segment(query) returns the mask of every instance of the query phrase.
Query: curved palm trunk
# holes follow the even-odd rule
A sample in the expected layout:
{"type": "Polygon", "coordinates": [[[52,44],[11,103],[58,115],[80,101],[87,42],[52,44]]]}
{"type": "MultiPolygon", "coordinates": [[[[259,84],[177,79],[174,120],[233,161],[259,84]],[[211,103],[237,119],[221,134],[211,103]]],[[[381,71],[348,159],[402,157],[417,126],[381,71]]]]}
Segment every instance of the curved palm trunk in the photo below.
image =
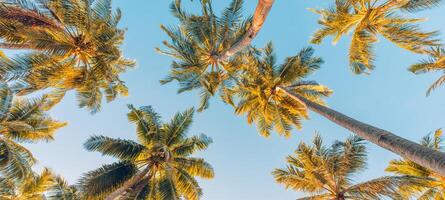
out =
{"type": "Polygon", "coordinates": [[[122,194],[131,187],[135,185],[139,181],[146,175],[149,173],[151,165],[149,164],[143,171],[137,174],[130,179],[125,182],[121,187],[114,191],[105,198],[105,200],[113,200],[120,196],[122,194]]]}
{"type": "Polygon", "coordinates": [[[248,46],[256,36],[261,29],[270,11],[275,0],[258,0],[258,3],[254,14],[252,23],[250,27],[244,35],[241,40],[236,43],[217,57],[217,60],[223,61],[248,46]]]}
{"type": "Polygon", "coordinates": [[[417,163],[434,171],[442,175],[445,175],[445,153],[426,147],[396,135],[390,132],[359,121],[327,107],[320,105],[309,100],[300,95],[281,87],[277,87],[277,90],[281,90],[292,98],[306,105],[308,109],[320,114],[331,121],[347,129],[361,137],[402,157],[417,163]]]}

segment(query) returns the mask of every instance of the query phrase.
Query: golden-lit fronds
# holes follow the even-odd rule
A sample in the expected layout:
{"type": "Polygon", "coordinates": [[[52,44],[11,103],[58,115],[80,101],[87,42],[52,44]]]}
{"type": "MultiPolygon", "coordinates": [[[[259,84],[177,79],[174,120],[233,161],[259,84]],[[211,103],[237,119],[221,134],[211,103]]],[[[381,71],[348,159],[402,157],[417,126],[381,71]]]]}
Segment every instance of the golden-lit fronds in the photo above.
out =
{"type": "MultiPolygon", "coordinates": [[[[431,72],[435,72],[440,71],[445,72],[445,49],[441,48],[432,48],[432,49],[428,51],[430,57],[431,58],[422,60],[418,63],[413,65],[409,68],[410,71],[416,74],[421,74],[431,72]]],[[[434,90],[445,82],[445,76],[441,76],[429,87],[426,94],[428,95],[434,90]]]]}
{"type": "MultiPolygon", "coordinates": [[[[389,165],[385,170],[399,175],[405,175],[417,177],[423,180],[423,185],[412,185],[408,187],[404,187],[400,188],[400,193],[406,197],[415,197],[420,200],[428,200],[445,199],[445,177],[430,170],[414,162],[407,160],[392,160],[389,165]]],[[[431,135],[422,138],[421,144],[430,148],[435,149],[439,151],[443,151],[444,149],[443,143],[442,130],[438,129],[431,135]]]]}
{"type": "Polygon", "coordinates": [[[301,119],[307,118],[307,111],[305,106],[300,102],[293,100],[288,96],[277,91],[277,87],[283,87],[290,88],[295,92],[317,103],[324,104],[322,98],[330,95],[331,91],[326,87],[318,84],[312,81],[305,81],[304,79],[313,72],[318,69],[323,62],[321,58],[313,56],[314,50],[311,48],[302,49],[297,55],[286,58],[285,62],[280,65],[276,65],[276,61],[271,42],[263,50],[263,54],[257,55],[253,52],[250,56],[250,65],[244,68],[239,83],[229,90],[229,100],[235,102],[236,113],[242,115],[246,115],[248,123],[255,123],[261,135],[266,137],[270,135],[270,131],[274,129],[282,136],[289,137],[293,126],[301,129],[301,119]]]}
{"type": "MultiPolygon", "coordinates": [[[[15,181],[11,179],[0,177],[0,199],[11,200],[50,200],[54,199],[51,194],[56,191],[59,184],[58,180],[60,177],[56,176],[53,172],[46,168],[44,168],[42,172],[38,174],[33,172],[22,180],[20,181],[15,181]]],[[[74,198],[71,200],[75,200],[74,198]]]]}
{"type": "Polygon", "coordinates": [[[134,65],[133,61],[124,58],[119,46],[123,43],[125,30],[117,28],[121,15],[121,11],[112,12],[110,0],[97,0],[93,2],[76,0],[63,1],[59,0],[53,0],[33,2],[27,0],[23,1],[14,1],[0,4],[0,37],[3,41],[0,48],[21,49],[28,49],[32,52],[9,59],[0,59],[0,65],[4,66],[1,72],[2,76],[6,79],[19,82],[21,87],[20,95],[48,88],[54,90],[50,95],[53,102],[50,106],[58,102],[64,97],[64,93],[70,90],[76,90],[80,106],[89,108],[93,113],[99,111],[103,97],[108,101],[112,101],[118,95],[127,95],[127,89],[118,76],[134,65]]]}
{"type": "Polygon", "coordinates": [[[87,150],[100,152],[104,155],[112,156],[120,160],[120,161],[86,173],[80,181],[81,190],[87,198],[96,198],[103,199],[112,192],[122,187],[133,177],[138,177],[146,168],[150,170],[144,174],[133,184],[128,186],[121,195],[128,198],[139,197],[137,199],[169,200],[183,198],[193,200],[198,200],[202,194],[202,190],[194,177],[209,178],[214,178],[213,167],[203,159],[192,157],[195,152],[207,149],[212,140],[203,134],[189,137],[187,135],[188,130],[191,125],[194,113],[194,108],[178,113],[167,123],[161,123],[159,115],[149,106],[137,108],[130,105],[128,119],[137,126],[138,142],[121,139],[115,139],[103,136],[94,136],[87,140],[84,145],[87,150]]]}
{"type": "Polygon", "coordinates": [[[237,76],[237,70],[241,68],[243,63],[240,55],[236,55],[227,60],[219,60],[218,57],[239,40],[243,37],[248,27],[248,23],[250,19],[243,19],[242,14],[242,0],[233,0],[229,6],[223,11],[221,16],[216,16],[213,11],[210,1],[201,1],[202,10],[200,14],[191,14],[182,10],[180,1],[176,0],[171,6],[172,13],[180,22],[179,27],[171,27],[161,26],[161,29],[171,38],[170,42],[164,41],[163,43],[167,50],[162,50],[157,47],[157,51],[173,58],[170,74],[161,81],[162,85],[176,80],[179,84],[178,93],[194,90],[198,90],[201,97],[201,101],[197,111],[202,111],[209,106],[209,99],[218,93],[224,98],[227,87],[231,86],[237,76]]]}
{"type": "Polygon", "coordinates": [[[31,152],[16,142],[30,142],[47,141],[52,140],[55,133],[58,129],[66,125],[66,123],[59,122],[51,118],[44,109],[46,98],[25,99],[17,97],[13,99],[13,93],[9,87],[5,84],[1,82],[0,87],[0,144],[0,171],[3,176],[9,179],[21,179],[25,177],[31,172],[31,168],[35,161],[31,152]]]}
{"type": "Polygon", "coordinates": [[[336,0],[334,5],[331,9],[311,10],[322,16],[318,23],[323,27],[314,33],[311,43],[320,44],[325,37],[333,36],[333,44],[349,33],[352,33],[349,54],[350,65],[353,72],[358,74],[363,73],[369,73],[374,67],[373,63],[374,57],[373,45],[378,41],[379,34],[401,48],[408,50],[415,53],[425,53],[430,46],[439,46],[439,40],[435,39],[437,32],[425,32],[421,31],[417,23],[422,19],[412,19],[403,17],[396,15],[396,11],[405,9],[426,8],[436,4],[431,1],[425,1],[423,4],[418,1],[405,1],[389,0],[382,3],[378,0],[351,1],[345,0],[336,0]]]}
{"type": "Polygon", "coordinates": [[[361,183],[355,184],[353,180],[357,173],[361,172],[365,169],[366,161],[366,150],[362,139],[352,136],[343,142],[336,141],[332,146],[325,146],[320,136],[316,135],[313,140],[313,144],[309,145],[304,142],[300,143],[294,154],[287,157],[288,166],[283,169],[277,169],[272,173],[278,183],[282,184],[287,188],[311,194],[311,196],[300,199],[315,199],[319,200],[338,199],[380,199],[384,197],[389,197],[394,198],[399,197],[397,191],[398,187],[414,182],[415,179],[396,177],[382,177],[374,179],[361,183]]]}

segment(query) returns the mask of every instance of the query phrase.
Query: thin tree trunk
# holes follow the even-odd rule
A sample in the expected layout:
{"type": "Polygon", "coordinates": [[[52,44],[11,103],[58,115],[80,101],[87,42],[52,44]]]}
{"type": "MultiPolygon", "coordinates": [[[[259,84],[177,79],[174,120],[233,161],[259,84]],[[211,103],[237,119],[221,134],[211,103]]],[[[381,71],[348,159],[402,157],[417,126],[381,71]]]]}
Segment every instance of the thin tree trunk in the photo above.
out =
{"type": "Polygon", "coordinates": [[[149,164],[143,171],[137,174],[125,182],[121,187],[114,191],[105,198],[105,200],[113,200],[120,196],[122,194],[128,189],[133,186],[139,181],[146,175],[149,173],[151,165],[149,164]]]}
{"type": "Polygon", "coordinates": [[[217,57],[217,60],[222,61],[226,60],[228,58],[248,46],[256,36],[261,29],[270,11],[275,0],[258,0],[258,3],[254,14],[252,23],[250,27],[244,35],[242,39],[236,43],[231,47],[222,53],[217,57]]]}
{"type": "Polygon", "coordinates": [[[390,132],[359,121],[327,107],[320,105],[309,100],[302,96],[282,87],[277,87],[277,90],[281,90],[292,98],[305,104],[309,110],[313,111],[323,116],[333,122],[347,129],[361,137],[402,157],[417,163],[434,171],[444,176],[445,176],[445,153],[426,147],[398,136],[390,132]]]}
{"type": "Polygon", "coordinates": [[[149,175],[140,181],[131,188],[131,191],[121,196],[125,197],[123,198],[128,198],[133,199],[139,196],[139,194],[144,188],[148,183],[151,177],[151,174],[149,174],[149,175]]]}

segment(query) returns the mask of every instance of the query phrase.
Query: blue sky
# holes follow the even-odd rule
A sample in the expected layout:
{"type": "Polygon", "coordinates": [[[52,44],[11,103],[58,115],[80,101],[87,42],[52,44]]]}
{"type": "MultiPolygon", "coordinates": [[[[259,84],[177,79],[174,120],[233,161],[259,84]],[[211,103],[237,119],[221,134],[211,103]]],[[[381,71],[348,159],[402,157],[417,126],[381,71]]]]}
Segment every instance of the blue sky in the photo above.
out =
{"type": "MultiPolygon", "coordinates": [[[[86,110],[79,109],[72,93],[50,112],[57,119],[69,122],[68,126],[59,131],[54,142],[27,145],[39,160],[39,167],[46,166],[65,176],[70,183],[75,183],[81,174],[96,168],[105,163],[112,163],[113,159],[83,150],[82,144],[91,135],[96,134],[131,139],[135,139],[135,127],[127,122],[126,115],[128,111],[126,105],[131,103],[136,106],[151,105],[167,120],[177,111],[181,111],[198,103],[198,95],[191,93],[177,95],[175,83],[161,86],[158,81],[168,74],[171,58],[155,53],[154,47],[161,47],[161,41],[168,39],[159,28],[160,24],[177,25],[169,10],[170,0],[114,0],[114,6],[122,9],[123,17],[120,25],[128,29],[123,49],[127,57],[137,60],[137,68],[121,76],[130,89],[130,96],[104,105],[102,112],[91,116],[86,110]]],[[[331,107],[348,115],[390,131],[408,139],[417,140],[429,132],[444,126],[445,100],[445,89],[437,89],[429,98],[424,97],[426,89],[440,74],[432,74],[415,76],[406,70],[408,66],[422,57],[398,48],[383,39],[376,46],[375,51],[377,55],[376,68],[370,76],[353,75],[348,66],[348,52],[349,38],[345,38],[333,46],[328,38],[322,45],[315,46],[317,56],[323,57],[325,61],[323,67],[310,78],[330,87],[335,92],[327,101],[331,107]]],[[[346,137],[351,133],[314,113],[310,115],[310,120],[304,122],[304,128],[300,131],[294,131],[292,138],[286,139],[275,135],[270,138],[263,138],[259,136],[254,126],[249,126],[244,117],[234,115],[232,108],[214,99],[209,110],[196,115],[190,134],[204,133],[212,137],[214,142],[208,150],[197,155],[207,159],[214,167],[217,176],[212,180],[201,180],[205,200],[245,200],[294,199],[303,195],[275,183],[270,173],[275,168],[285,166],[284,158],[295,150],[298,143],[302,141],[310,142],[316,130],[325,138],[326,144],[346,137]]],[[[263,46],[269,41],[273,41],[279,61],[298,52],[302,48],[308,46],[310,36],[316,29],[318,16],[305,8],[326,8],[331,1],[319,0],[278,0],[275,4],[262,30],[253,43],[258,46],[263,46]]],[[[385,174],[383,171],[389,160],[397,156],[372,144],[368,144],[369,150],[368,170],[356,177],[357,181],[378,177],[385,174]]],[[[416,17],[427,17],[429,20],[421,25],[426,30],[440,30],[445,33],[443,7],[439,7],[431,10],[415,14],[416,17]]],[[[257,1],[249,0],[245,4],[244,10],[246,14],[252,14],[257,1]]],[[[228,5],[229,1],[214,0],[216,10],[220,10],[228,5]]],[[[198,9],[197,0],[193,4],[184,1],[188,9],[198,9]]]]}

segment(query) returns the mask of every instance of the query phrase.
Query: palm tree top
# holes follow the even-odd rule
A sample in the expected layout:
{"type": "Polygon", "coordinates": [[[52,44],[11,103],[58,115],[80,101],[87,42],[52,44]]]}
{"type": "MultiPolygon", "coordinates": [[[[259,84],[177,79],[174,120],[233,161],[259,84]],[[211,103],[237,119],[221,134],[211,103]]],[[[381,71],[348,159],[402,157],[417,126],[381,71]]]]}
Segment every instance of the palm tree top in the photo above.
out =
{"type": "Polygon", "coordinates": [[[318,199],[322,200],[335,199],[343,200],[350,199],[380,199],[384,197],[399,198],[397,191],[398,187],[408,184],[411,180],[398,177],[381,177],[357,184],[354,180],[357,174],[365,169],[366,165],[367,154],[365,145],[362,139],[356,136],[351,136],[343,142],[337,141],[333,144],[329,146],[324,145],[321,137],[317,134],[314,138],[311,145],[301,142],[294,154],[287,157],[287,167],[282,169],[277,169],[272,173],[278,183],[282,184],[291,189],[311,194],[312,195],[301,199],[318,199]]]}
{"type": "Polygon", "coordinates": [[[9,59],[3,58],[0,62],[3,67],[1,73],[4,78],[10,80],[18,80],[22,88],[20,95],[47,88],[53,89],[50,96],[54,104],[58,102],[64,97],[66,92],[73,89],[77,91],[80,106],[89,108],[93,112],[98,112],[104,95],[107,101],[113,100],[118,95],[126,95],[127,90],[119,75],[133,66],[135,62],[124,57],[120,47],[123,43],[125,30],[117,27],[121,17],[120,9],[113,13],[110,0],[98,0],[88,1],[70,0],[66,1],[54,0],[40,1],[36,2],[27,0],[21,1],[14,0],[0,3],[0,37],[2,41],[0,48],[17,49],[28,49],[32,52],[9,59]]]}
{"type": "Polygon", "coordinates": [[[55,120],[50,117],[44,108],[48,100],[44,97],[30,99],[26,99],[18,97],[14,97],[14,92],[10,89],[8,85],[4,83],[0,83],[0,168],[0,174],[9,179],[21,179],[27,176],[35,162],[35,159],[30,151],[18,143],[21,142],[33,142],[53,140],[57,130],[65,126],[67,124],[55,120]]]}
{"type": "Polygon", "coordinates": [[[213,178],[214,174],[212,167],[204,159],[192,157],[194,153],[207,149],[212,140],[204,135],[187,136],[193,117],[194,109],[189,109],[174,115],[170,122],[162,123],[158,114],[149,106],[143,106],[139,108],[129,105],[128,120],[136,125],[137,141],[110,138],[105,136],[93,136],[84,143],[85,148],[90,151],[95,151],[117,158],[119,162],[103,166],[84,175],[80,182],[82,190],[86,195],[93,197],[104,197],[124,186],[134,177],[139,177],[136,181],[123,190],[124,194],[118,194],[124,196],[146,196],[153,199],[178,199],[182,197],[192,200],[197,200],[202,194],[202,190],[194,177],[213,178]]]}
{"type": "Polygon", "coordinates": [[[72,186],[68,186],[64,179],[47,168],[45,168],[39,173],[33,172],[23,180],[17,181],[0,176],[0,199],[5,200],[47,200],[68,199],[72,200],[81,199],[79,197],[70,192],[74,190],[72,186]]]}
{"type": "Polygon", "coordinates": [[[230,47],[243,37],[249,25],[250,18],[243,19],[242,11],[243,0],[233,0],[229,6],[222,12],[221,16],[217,16],[214,12],[212,6],[211,1],[201,1],[201,14],[192,14],[182,10],[180,1],[175,1],[171,6],[172,13],[179,21],[179,26],[171,27],[161,26],[162,30],[171,38],[171,42],[163,41],[167,50],[162,50],[157,47],[157,52],[170,56],[175,59],[172,63],[170,73],[165,79],[161,80],[162,85],[176,80],[180,86],[178,90],[179,93],[187,91],[196,90],[200,90],[201,101],[197,111],[201,111],[208,107],[208,102],[210,98],[219,92],[223,97],[226,93],[226,88],[230,86],[236,76],[237,71],[243,64],[242,60],[239,58],[243,51],[228,59],[222,60],[218,58],[230,47]]]}
{"type": "Polygon", "coordinates": [[[300,120],[308,117],[305,105],[300,102],[294,100],[278,91],[279,87],[284,88],[288,88],[319,104],[324,104],[323,97],[329,96],[332,92],[330,89],[313,81],[309,81],[305,80],[308,76],[318,69],[323,62],[322,58],[314,56],[314,51],[311,47],[302,49],[299,53],[294,56],[286,58],[283,64],[276,65],[276,57],[273,51],[272,43],[268,43],[260,54],[253,52],[248,56],[249,60],[250,66],[243,68],[243,73],[241,77],[240,82],[230,89],[230,94],[226,101],[234,104],[236,114],[245,114],[249,123],[255,122],[262,136],[269,136],[272,129],[275,129],[280,135],[289,136],[293,125],[294,127],[301,128],[300,120]]]}
{"type": "Polygon", "coordinates": [[[415,53],[426,53],[428,48],[432,46],[438,46],[440,43],[436,37],[438,33],[436,31],[426,32],[422,31],[417,23],[424,19],[412,19],[397,14],[397,11],[402,11],[406,10],[413,11],[432,7],[438,4],[439,0],[416,1],[412,0],[387,0],[383,1],[377,0],[365,0],[361,1],[355,0],[336,0],[332,8],[318,10],[310,9],[321,16],[318,22],[322,27],[314,33],[311,43],[320,44],[325,37],[329,36],[333,36],[333,44],[337,43],[340,39],[349,33],[353,34],[352,35],[349,51],[349,57],[351,69],[355,73],[369,73],[374,67],[374,63],[375,57],[373,47],[378,40],[379,35],[393,43],[399,47],[415,53]]]}

